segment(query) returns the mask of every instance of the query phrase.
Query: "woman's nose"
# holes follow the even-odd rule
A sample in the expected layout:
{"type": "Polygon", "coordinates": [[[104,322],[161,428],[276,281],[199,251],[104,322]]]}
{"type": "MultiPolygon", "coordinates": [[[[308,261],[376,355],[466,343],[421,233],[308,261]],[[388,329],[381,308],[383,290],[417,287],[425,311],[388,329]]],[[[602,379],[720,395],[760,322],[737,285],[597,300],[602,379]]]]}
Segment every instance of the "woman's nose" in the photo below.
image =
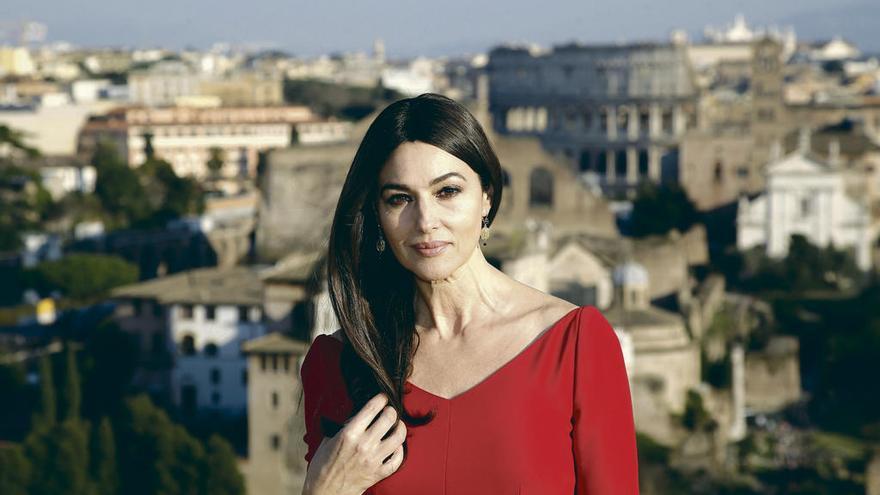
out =
{"type": "Polygon", "coordinates": [[[435,205],[431,204],[430,201],[416,201],[416,224],[420,231],[428,232],[436,228],[438,224],[438,217],[435,205]]]}

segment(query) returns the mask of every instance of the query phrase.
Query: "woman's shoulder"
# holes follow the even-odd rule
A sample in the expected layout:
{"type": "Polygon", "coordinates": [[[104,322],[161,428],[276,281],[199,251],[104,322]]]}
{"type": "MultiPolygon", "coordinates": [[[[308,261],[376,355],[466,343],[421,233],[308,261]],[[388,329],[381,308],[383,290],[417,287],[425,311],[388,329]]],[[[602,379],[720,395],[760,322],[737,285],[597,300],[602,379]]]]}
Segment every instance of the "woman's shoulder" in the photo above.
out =
{"type": "Polygon", "coordinates": [[[331,333],[321,333],[314,338],[305,355],[303,360],[302,369],[303,374],[309,374],[311,372],[324,374],[324,368],[330,363],[338,359],[342,346],[344,337],[341,333],[341,329],[331,333]]]}

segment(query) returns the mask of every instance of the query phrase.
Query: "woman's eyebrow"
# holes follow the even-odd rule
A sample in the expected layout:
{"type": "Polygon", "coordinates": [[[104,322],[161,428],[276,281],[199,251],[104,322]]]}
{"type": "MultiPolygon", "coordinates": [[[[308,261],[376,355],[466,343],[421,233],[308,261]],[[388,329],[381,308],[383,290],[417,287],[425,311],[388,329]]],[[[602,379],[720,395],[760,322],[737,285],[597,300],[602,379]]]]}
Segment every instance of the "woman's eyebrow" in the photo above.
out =
{"type": "MultiPolygon", "coordinates": [[[[403,184],[395,183],[385,183],[380,189],[380,194],[386,190],[393,189],[408,191],[410,191],[409,187],[403,184]]],[[[446,179],[455,176],[460,178],[466,181],[466,179],[460,174],[456,172],[449,172],[438,177],[430,181],[429,185],[433,185],[446,179]]]]}

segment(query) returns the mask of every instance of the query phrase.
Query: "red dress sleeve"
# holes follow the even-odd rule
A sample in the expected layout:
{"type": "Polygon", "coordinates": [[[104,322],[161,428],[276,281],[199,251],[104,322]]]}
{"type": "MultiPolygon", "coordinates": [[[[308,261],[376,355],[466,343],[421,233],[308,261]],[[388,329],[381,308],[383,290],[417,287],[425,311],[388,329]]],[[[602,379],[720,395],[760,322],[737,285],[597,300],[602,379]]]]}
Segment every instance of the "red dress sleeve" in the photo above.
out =
{"type": "Polygon", "coordinates": [[[593,307],[587,307],[580,316],[575,357],[573,421],[573,443],[576,477],[576,495],[625,495],[638,494],[638,463],[632,405],[628,379],[618,338],[605,318],[593,307]]]}
{"type": "Polygon", "coordinates": [[[303,392],[303,402],[305,429],[303,439],[307,446],[307,451],[305,458],[308,465],[324,436],[321,426],[322,406],[328,398],[328,388],[326,368],[328,348],[323,340],[328,337],[318,336],[313,342],[306,353],[301,368],[301,380],[303,392]]]}

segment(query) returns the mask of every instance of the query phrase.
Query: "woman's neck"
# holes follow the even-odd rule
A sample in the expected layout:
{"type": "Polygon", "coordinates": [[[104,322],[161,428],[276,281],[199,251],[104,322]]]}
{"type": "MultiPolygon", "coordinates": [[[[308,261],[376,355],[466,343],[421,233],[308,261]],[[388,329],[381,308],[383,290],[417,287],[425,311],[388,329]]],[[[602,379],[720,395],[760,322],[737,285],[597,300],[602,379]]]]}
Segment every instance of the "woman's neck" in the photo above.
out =
{"type": "Polygon", "coordinates": [[[466,329],[490,318],[495,314],[501,314],[505,306],[510,302],[506,296],[509,292],[509,278],[488,263],[478,248],[467,262],[445,279],[429,281],[416,279],[416,294],[415,301],[416,331],[420,333],[433,333],[438,340],[451,340],[463,336],[466,329]]]}

